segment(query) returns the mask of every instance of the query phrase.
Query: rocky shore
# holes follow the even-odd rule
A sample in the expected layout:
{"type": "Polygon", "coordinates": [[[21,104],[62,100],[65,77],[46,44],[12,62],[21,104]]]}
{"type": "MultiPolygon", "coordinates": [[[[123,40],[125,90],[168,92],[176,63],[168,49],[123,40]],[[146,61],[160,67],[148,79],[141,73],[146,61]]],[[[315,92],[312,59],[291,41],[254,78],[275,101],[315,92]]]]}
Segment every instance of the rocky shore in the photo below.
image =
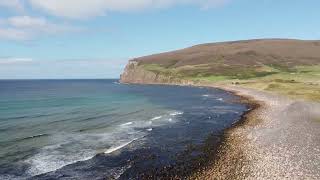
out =
{"type": "Polygon", "coordinates": [[[189,179],[320,179],[320,103],[312,102],[291,99],[277,95],[238,86],[197,83],[185,80],[180,80],[174,77],[157,76],[157,74],[147,71],[139,67],[138,62],[130,61],[121,77],[121,83],[156,84],[190,85],[197,86],[203,86],[219,88],[232,92],[247,99],[252,104],[258,104],[254,110],[245,115],[245,120],[232,128],[226,131],[225,140],[218,151],[218,155],[210,166],[193,174],[189,179]]]}
{"type": "Polygon", "coordinates": [[[226,86],[212,85],[210,86],[221,88],[235,93],[238,95],[246,97],[250,100],[259,104],[257,108],[247,114],[243,123],[231,129],[226,132],[226,139],[223,145],[219,151],[219,159],[208,169],[196,174],[193,178],[198,179],[262,179],[320,179],[320,122],[317,120],[320,116],[320,104],[318,103],[294,100],[268,93],[234,86],[226,86]]]}

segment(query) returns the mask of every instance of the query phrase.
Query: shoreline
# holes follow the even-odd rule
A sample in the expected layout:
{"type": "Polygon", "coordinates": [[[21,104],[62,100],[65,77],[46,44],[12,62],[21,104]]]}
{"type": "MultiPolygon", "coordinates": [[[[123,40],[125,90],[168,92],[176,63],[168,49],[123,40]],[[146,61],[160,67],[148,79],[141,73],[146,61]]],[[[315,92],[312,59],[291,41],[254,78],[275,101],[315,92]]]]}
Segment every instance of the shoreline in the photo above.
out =
{"type": "Polygon", "coordinates": [[[217,88],[229,92],[239,97],[243,102],[251,107],[251,110],[247,111],[240,120],[231,127],[224,131],[222,141],[218,148],[216,155],[213,156],[208,166],[202,167],[187,178],[192,179],[282,179],[286,178],[295,179],[320,179],[320,130],[320,103],[300,100],[296,100],[283,96],[234,85],[211,84],[197,83],[155,83],[153,84],[217,88]]]}
{"type": "Polygon", "coordinates": [[[265,106],[265,102],[258,100],[251,96],[241,94],[241,92],[226,88],[222,86],[210,85],[195,85],[200,87],[217,88],[231,93],[236,96],[240,98],[240,103],[246,104],[250,109],[243,114],[242,113],[241,119],[234,124],[230,127],[224,130],[222,137],[222,141],[218,148],[216,156],[212,161],[212,164],[208,167],[206,167],[195,173],[189,178],[192,179],[211,179],[215,178],[222,179],[245,179],[249,177],[246,174],[253,170],[248,168],[243,172],[243,167],[249,163],[245,156],[242,148],[238,149],[241,145],[247,143],[248,140],[242,136],[236,136],[233,134],[237,129],[242,128],[246,126],[256,126],[259,122],[255,121],[257,115],[265,106]]]}
{"type": "MultiPolygon", "coordinates": [[[[237,102],[242,104],[248,107],[248,110],[243,113],[239,119],[239,120],[232,124],[227,128],[223,130],[221,134],[218,135],[214,134],[208,134],[204,141],[201,145],[193,146],[188,147],[177,155],[176,163],[174,165],[164,166],[164,167],[151,172],[142,173],[142,175],[137,177],[137,179],[152,179],[156,178],[173,179],[195,179],[202,178],[201,176],[197,177],[195,176],[196,174],[200,175],[206,168],[211,167],[211,162],[216,162],[219,157],[219,152],[221,148],[225,143],[225,139],[227,139],[227,132],[245,123],[248,115],[253,111],[260,107],[260,104],[254,100],[244,96],[239,95],[234,92],[230,91],[220,88],[208,86],[180,85],[182,84],[139,84],[142,85],[158,85],[181,86],[197,88],[204,87],[218,89],[227,92],[240,99],[230,102],[237,102]],[[192,148],[197,148],[201,154],[195,158],[191,158],[189,165],[185,166],[188,162],[185,161],[186,156],[191,155],[190,152],[193,152],[192,148]]],[[[132,84],[130,83],[121,83],[124,84],[132,84]]]]}
{"type": "MultiPolygon", "coordinates": [[[[241,128],[244,126],[248,125],[249,121],[254,120],[255,113],[264,107],[262,102],[260,102],[251,97],[241,95],[234,91],[227,90],[223,88],[217,88],[231,93],[236,96],[240,98],[240,103],[247,105],[249,108],[249,110],[243,113],[239,121],[235,123],[230,127],[225,129],[223,133],[221,142],[217,148],[217,154],[213,158],[211,164],[207,167],[202,168],[201,170],[195,173],[188,178],[193,179],[210,179],[214,178],[223,179],[245,179],[245,176],[240,177],[238,172],[242,170],[242,166],[245,161],[244,156],[242,150],[237,148],[240,144],[245,143],[246,140],[239,137],[235,137],[231,135],[237,128],[241,128]]],[[[214,87],[209,86],[210,89],[214,87]]],[[[251,169],[246,169],[249,171],[251,169]]]]}
{"type": "Polygon", "coordinates": [[[315,102],[311,102],[299,100],[295,100],[282,96],[237,86],[231,86],[210,84],[204,86],[223,89],[243,98],[250,103],[256,104],[255,108],[244,114],[242,121],[241,119],[235,126],[225,131],[226,138],[219,151],[219,157],[209,169],[206,169],[199,173],[194,174],[193,179],[212,179],[212,177],[220,179],[281,179],[285,178],[298,179],[320,179],[320,141],[319,134],[320,123],[313,120],[320,117],[320,104],[315,102]]]}
{"type": "MultiPolygon", "coordinates": [[[[233,156],[233,160],[231,161],[228,156],[230,149],[236,149],[235,146],[239,146],[239,141],[244,142],[244,139],[231,137],[232,132],[236,129],[247,125],[248,121],[254,116],[255,112],[260,110],[261,107],[262,109],[265,103],[258,101],[252,97],[245,95],[243,95],[236,91],[224,88],[224,87],[212,85],[194,84],[181,84],[159,83],[154,83],[152,84],[140,84],[143,85],[165,85],[193,87],[198,88],[202,87],[219,89],[230,93],[239,98],[236,101],[247,106],[248,110],[243,113],[238,121],[227,128],[223,130],[222,134],[219,136],[220,140],[216,147],[212,147],[213,149],[207,155],[212,156],[203,164],[199,165],[192,170],[194,172],[189,172],[185,178],[190,179],[211,179],[212,176],[221,179],[238,179],[239,177],[233,173],[238,171],[234,169],[240,169],[239,167],[233,166],[225,166],[226,162],[238,162],[242,157],[240,156],[241,152],[237,151],[231,153],[235,156],[233,156]],[[212,173],[212,166],[216,172],[212,173]],[[224,169],[224,172],[219,170],[224,169]],[[229,171],[226,174],[225,171],[229,171]],[[206,173],[210,172],[210,174],[206,173]]],[[[212,146],[212,144],[206,144],[206,143],[201,146],[212,146]]],[[[131,84],[129,83],[122,83],[125,84],[131,84]]],[[[240,163],[236,164],[240,166],[240,163]]],[[[210,138],[210,135],[207,137],[210,138]]]]}

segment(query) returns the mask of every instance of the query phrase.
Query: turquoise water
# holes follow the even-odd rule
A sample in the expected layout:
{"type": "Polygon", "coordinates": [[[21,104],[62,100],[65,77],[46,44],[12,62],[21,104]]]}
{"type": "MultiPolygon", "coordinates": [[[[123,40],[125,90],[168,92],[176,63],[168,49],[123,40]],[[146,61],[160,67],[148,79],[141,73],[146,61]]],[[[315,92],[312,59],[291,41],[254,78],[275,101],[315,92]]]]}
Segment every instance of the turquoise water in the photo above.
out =
{"type": "MultiPolygon", "coordinates": [[[[123,85],[114,80],[39,80],[11,81],[0,81],[0,179],[9,179],[37,178],[44,179],[61,179],[59,175],[72,172],[80,167],[78,161],[82,163],[81,167],[85,169],[87,163],[95,159],[100,165],[90,163],[90,167],[102,167],[101,163],[106,163],[101,171],[91,169],[97,178],[120,177],[138,172],[139,170],[132,171],[133,168],[144,168],[136,162],[136,166],[124,163],[118,164],[119,160],[127,158],[136,151],[146,148],[152,148],[156,149],[161,145],[168,147],[166,153],[156,150],[151,150],[163,159],[164,164],[173,162],[168,156],[177,153],[190,143],[200,143],[211,133],[221,133],[225,128],[229,127],[238,120],[247,107],[238,103],[231,103],[236,97],[226,92],[215,89],[169,86],[123,85]],[[116,157],[120,159],[110,159],[116,157]]],[[[85,173],[77,172],[69,176],[79,179],[86,179],[85,173]]],[[[86,170],[90,175],[90,170],[86,170]]]]}

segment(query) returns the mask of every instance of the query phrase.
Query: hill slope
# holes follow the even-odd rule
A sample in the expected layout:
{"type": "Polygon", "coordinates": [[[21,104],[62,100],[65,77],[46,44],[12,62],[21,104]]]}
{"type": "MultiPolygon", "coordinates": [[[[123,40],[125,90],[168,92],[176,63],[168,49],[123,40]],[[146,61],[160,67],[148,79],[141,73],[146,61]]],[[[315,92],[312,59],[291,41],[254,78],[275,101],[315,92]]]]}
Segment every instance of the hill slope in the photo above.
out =
{"type": "Polygon", "coordinates": [[[319,63],[320,61],[320,41],[285,40],[277,39],[266,39],[262,40],[255,40],[239,41],[218,43],[204,44],[172,52],[164,53],[138,58],[136,60],[142,63],[149,64],[151,63],[160,64],[166,67],[180,67],[186,65],[208,64],[222,62],[229,65],[261,65],[261,63],[266,64],[281,64],[290,66],[295,65],[319,63]]]}
{"type": "MultiPolygon", "coordinates": [[[[258,84],[257,79],[274,83],[289,83],[297,85],[297,81],[305,81],[318,85],[320,78],[320,41],[311,41],[284,39],[259,39],[257,40],[251,40],[228,42],[204,44],[191,47],[180,50],[158,54],[137,58],[130,61],[121,77],[121,81],[125,83],[175,83],[189,83],[200,82],[237,81],[237,84],[249,84],[254,87],[258,84]]],[[[278,85],[273,85],[268,89],[274,89],[278,85]]],[[[266,89],[269,87],[259,87],[258,88],[266,89]]]]}

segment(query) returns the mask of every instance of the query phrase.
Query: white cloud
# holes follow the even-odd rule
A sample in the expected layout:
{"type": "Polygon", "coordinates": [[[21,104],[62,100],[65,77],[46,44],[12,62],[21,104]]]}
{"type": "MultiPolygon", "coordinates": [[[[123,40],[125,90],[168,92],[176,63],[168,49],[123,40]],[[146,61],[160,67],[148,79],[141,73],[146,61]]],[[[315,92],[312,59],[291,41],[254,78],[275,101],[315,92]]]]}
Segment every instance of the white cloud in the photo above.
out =
{"type": "Polygon", "coordinates": [[[94,16],[99,16],[103,15],[108,12],[113,11],[128,11],[146,9],[155,8],[159,8],[168,7],[176,5],[196,5],[202,8],[207,8],[212,7],[226,3],[229,0],[29,0],[32,6],[36,8],[40,9],[48,13],[56,16],[72,18],[86,18],[94,16]]]}
{"type": "Polygon", "coordinates": [[[23,30],[12,28],[0,28],[0,39],[16,40],[21,41],[31,39],[31,38],[33,35],[29,32],[23,30]]]}
{"type": "Polygon", "coordinates": [[[11,17],[7,20],[9,24],[16,27],[20,27],[33,28],[42,27],[48,25],[47,20],[41,17],[19,16],[14,16],[16,17],[11,17]]]}
{"type": "Polygon", "coordinates": [[[2,7],[7,9],[11,9],[17,11],[22,11],[24,10],[23,3],[19,0],[0,0],[0,8],[2,7]]]}
{"type": "MultiPolygon", "coordinates": [[[[105,15],[106,13],[115,11],[122,12],[142,10],[171,7],[177,5],[195,5],[201,8],[207,9],[208,8],[221,5],[230,0],[0,0],[0,11],[2,6],[2,8],[13,9],[17,11],[25,11],[24,4],[28,3],[35,9],[39,9],[49,14],[62,17],[73,18],[86,18],[105,15]]],[[[59,33],[72,32],[82,30],[82,28],[75,27],[68,24],[63,24],[51,22],[42,17],[34,17],[24,15],[26,16],[16,16],[3,19],[0,18],[0,39],[17,40],[29,40],[39,36],[56,34],[59,33]]]]}
{"type": "Polygon", "coordinates": [[[26,63],[33,62],[33,59],[29,58],[15,58],[11,57],[1,58],[0,56],[0,64],[15,64],[26,63]]]}
{"type": "Polygon", "coordinates": [[[19,16],[13,16],[15,17],[10,17],[6,19],[0,19],[0,39],[19,40],[29,40],[42,35],[53,34],[69,32],[79,31],[81,29],[67,24],[58,24],[47,21],[46,19],[41,17],[19,16]]]}
{"type": "Polygon", "coordinates": [[[14,27],[19,28],[29,29],[29,30],[37,32],[50,33],[59,33],[63,32],[76,31],[81,29],[67,24],[59,24],[50,22],[45,19],[46,18],[40,17],[20,16],[14,16],[16,17],[11,17],[7,19],[8,24],[14,27]]]}

